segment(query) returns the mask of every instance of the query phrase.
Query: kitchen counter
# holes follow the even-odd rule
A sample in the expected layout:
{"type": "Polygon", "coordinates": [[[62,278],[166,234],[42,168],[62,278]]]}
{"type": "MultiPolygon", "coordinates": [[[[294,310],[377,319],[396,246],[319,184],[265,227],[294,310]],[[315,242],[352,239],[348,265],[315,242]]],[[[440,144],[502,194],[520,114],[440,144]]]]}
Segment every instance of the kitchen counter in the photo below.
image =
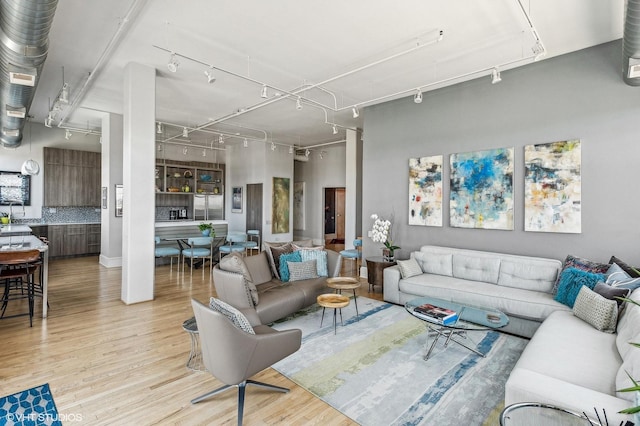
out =
{"type": "Polygon", "coordinates": [[[174,221],[169,221],[155,222],[155,227],[157,228],[178,227],[182,227],[197,226],[202,223],[210,223],[214,225],[214,227],[217,225],[227,225],[228,223],[227,221],[223,220],[196,221],[194,220],[172,220],[174,221]]]}
{"type": "Polygon", "coordinates": [[[32,233],[32,229],[28,226],[23,224],[9,224],[7,225],[2,225],[0,228],[0,236],[17,235],[23,234],[28,235],[32,233]]]}

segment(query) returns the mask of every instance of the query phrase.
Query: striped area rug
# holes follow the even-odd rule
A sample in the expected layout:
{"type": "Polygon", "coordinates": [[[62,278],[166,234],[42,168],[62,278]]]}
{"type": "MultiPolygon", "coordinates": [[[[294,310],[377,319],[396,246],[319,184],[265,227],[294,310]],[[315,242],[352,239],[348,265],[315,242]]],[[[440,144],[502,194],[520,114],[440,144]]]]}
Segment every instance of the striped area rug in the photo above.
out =
{"type": "Polygon", "coordinates": [[[275,365],[275,369],[362,425],[474,425],[493,424],[503,404],[505,382],[528,340],[496,332],[478,331],[467,333],[466,343],[474,345],[487,357],[481,357],[453,343],[445,349],[440,341],[428,361],[423,360],[427,336],[425,324],[408,313],[402,307],[359,296],[358,300],[359,316],[356,315],[353,299],[348,307],[343,309],[343,325],[338,324],[335,336],[332,321],[332,310],[327,309],[322,329],[320,327],[322,308],[315,305],[273,325],[277,329],[300,328],[304,332],[301,350],[275,365]]]}

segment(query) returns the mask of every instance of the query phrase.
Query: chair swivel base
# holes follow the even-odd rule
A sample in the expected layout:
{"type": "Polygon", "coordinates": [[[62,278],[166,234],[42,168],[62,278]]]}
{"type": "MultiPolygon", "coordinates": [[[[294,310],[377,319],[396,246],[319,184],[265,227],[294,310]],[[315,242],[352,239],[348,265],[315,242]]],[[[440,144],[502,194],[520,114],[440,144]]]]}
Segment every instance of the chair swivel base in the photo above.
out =
{"type": "Polygon", "coordinates": [[[285,393],[289,393],[289,389],[252,380],[246,380],[237,385],[226,385],[191,400],[191,404],[195,404],[225,391],[233,387],[238,387],[238,426],[242,425],[243,418],[244,404],[245,390],[247,385],[251,385],[269,390],[285,393]]]}

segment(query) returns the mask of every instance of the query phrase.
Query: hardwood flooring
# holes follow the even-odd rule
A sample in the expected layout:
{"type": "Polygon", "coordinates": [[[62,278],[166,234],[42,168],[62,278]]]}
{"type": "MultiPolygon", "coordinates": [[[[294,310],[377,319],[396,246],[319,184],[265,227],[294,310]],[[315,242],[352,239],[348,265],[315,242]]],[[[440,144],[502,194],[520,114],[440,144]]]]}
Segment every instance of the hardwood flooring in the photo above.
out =
{"type": "MultiPolygon", "coordinates": [[[[63,424],[114,425],[141,425],[172,424],[189,425],[236,424],[237,393],[235,389],[194,405],[190,404],[191,399],[218,387],[222,384],[207,372],[194,372],[185,367],[190,347],[189,336],[182,328],[182,322],[193,315],[190,303],[191,297],[206,302],[215,292],[213,282],[208,277],[203,281],[200,269],[191,280],[188,270],[185,277],[169,270],[169,265],[156,267],[155,297],[153,301],[126,306],[120,299],[120,268],[107,269],[99,265],[97,256],[73,259],[52,260],[50,264],[49,289],[50,310],[47,320],[41,319],[41,304],[37,304],[33,327],[29,328],[27,316],[0,320],[0,397],[49,382],[63,424]]],[[[351,420],[271,368],[256,375],[254,379],[290,388],[289,394],[275,393],[249,387],[246,395],[244,420],[246,425],[282,424],[303,425],[353,425],[351,420]]],[[[368,285],[362,279],[361,295],[382,300],[381,290],[377,288],[375,293],[367,293],[368,285]]]]}

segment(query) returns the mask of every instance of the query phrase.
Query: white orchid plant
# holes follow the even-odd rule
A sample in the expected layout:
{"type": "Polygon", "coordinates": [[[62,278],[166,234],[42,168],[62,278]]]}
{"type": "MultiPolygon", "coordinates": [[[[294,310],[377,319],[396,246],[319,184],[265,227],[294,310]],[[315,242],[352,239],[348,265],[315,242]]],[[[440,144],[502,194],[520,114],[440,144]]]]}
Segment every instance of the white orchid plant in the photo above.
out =
{"type": "Polygon", "coordinates": [[[370,219],[374,220],[372,231],[372,239],[374,242],[383,243],[385,247],[393,253],[396,250],[401,248],[393,244],[393,242],[390,238],[392,224],[391,221],[383,219],[376,214],[372,214],[370,219]]]}

